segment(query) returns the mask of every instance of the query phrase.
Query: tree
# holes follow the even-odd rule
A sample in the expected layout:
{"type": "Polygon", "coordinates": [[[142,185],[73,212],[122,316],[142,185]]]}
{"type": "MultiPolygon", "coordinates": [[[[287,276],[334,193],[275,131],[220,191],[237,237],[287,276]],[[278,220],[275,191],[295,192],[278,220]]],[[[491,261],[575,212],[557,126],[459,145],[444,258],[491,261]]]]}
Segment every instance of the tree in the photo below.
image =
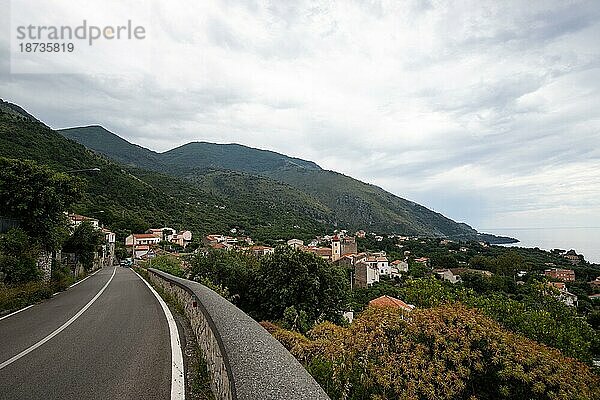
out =
{"type": "Polygon", "coordinates": [[[178,258],[168,254],[164,255],[161,255],[153,258],[144,263],[144,267],[149,267],[157,269],[178,277],[184,277],[185,274],[183,268],[182,262],[178,258]]]}
{"type": "Polygon", "coordinates": [[[250,279],[255,273],[258,267],[258,259],[252,255],[240,252],[232,251],[209,250],[206,254],[198,253],[191,261],[190,279],[201,282],[206,279],[225,288],[234,296],[236,305],[248,312],[249,309],[253,307],[249,296],[251,287],[250,279]]]}
{"type": "Polygon", "coordinates": [[[251,312],[260,319],[273,320],[282,318],[286,308],[294,306],[298,313],[305,312],[309,321],[331,320],[336,321],[341,321],[341,314],[347,305],[349,290],[348,278],[344,268],[333,265],[316,255],[284,246],[277,248],[273,254],[266,255],[260,259],[259,267],[253,280],[251,291],[254,298],[254,308],[251,312]]]}
{"type": "Polygon", "coordinates": [[[431,272],[431,269],[424,263],[409,261],[409,272],[408,270],[409,276],[410,276],[414,278],[420,278],[424,277],[431,272]]]}
{"type": "Polygon", "coordinates": [[[68,233],[66,217],[64,213],[70,205],[81,197],[81,182],[76,179],[65,174],[55,172],[48,168],[39,165],[31,161],[15,160],[0,157],[0,215],[20,219],[20,226],[29,236],[45,250],[53,250],[58,248],[68,233]]]}
{"type": "Polygon", "coordinates": [[[493,263],[494,272],[501,275],[513,277],[518,270],[523,269],[527,269],[524,264],[524,260],[522,256],[512,250],[496,258],[493,263]]]}
{"type": "Polygon", "coordinates": [[[438,268],[445,268],[447,269],[454,268],[458,267],[458,262],[454,256],[450,255],[443,255],[439,257],[438,257],[433,260],[434,265],[438,268]]]}
{"type": "Polygon", "coordinates": [[[40,272],[36,265],[37,251],[36,247],[31,242],[31,240],[25,231],[19,228],[13,228],[5,234],[0,235],[0,282],[4,282],[10,284],[18,284],[38,279],[40,276],[40,272]]]}
{"type": "Polygon", "coordinates": [[[67,240],[63,246],[63,250],[68,253],[73,253],[76,257],[76,261],[82,264],[86,270],[90,270],[93,266],[94,257],[103,239],[103,234],[98,230],[88,221],[84,221],[75,228],[71,236],[67,240]]]}
{"type": "Polygon", "coordinates": [[[469,260],[469,263],[470,267],[474,269],[487,270],[489,271],[493,269],[491,265],[492,261],[487,257],[482,256],[480,255],[476,255],[469,260]]]}

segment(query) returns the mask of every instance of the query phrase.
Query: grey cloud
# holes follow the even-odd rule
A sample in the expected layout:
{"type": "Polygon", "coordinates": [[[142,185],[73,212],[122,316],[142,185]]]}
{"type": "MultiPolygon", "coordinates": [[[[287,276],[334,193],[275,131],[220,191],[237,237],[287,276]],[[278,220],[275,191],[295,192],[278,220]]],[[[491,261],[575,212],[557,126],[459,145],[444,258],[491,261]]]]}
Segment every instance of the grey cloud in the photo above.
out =
{"type": "MultiPolygon", "coordinates": [[[[20,75],[0,73],[1,97],[18,103],[55,128],[98,123],[131,141],[161,151],[194,140],[237,142],[314,160],[321,165],[366,180],[460,220],[476,225],[489,214],[538,209],[562,204],[600,208],[600,203],[578,186],[551,180],[572,179],[598,165],[600,136],[597,110],[593,107],[600,98],[600,48],[590,32],[598,29],[600,8],[596,2],[585,2],[576,7],[538,2],[531,5],[515,2],[511,8],[495,3],[484,3],[493,9],[486,21],[484,12],[476,12],[471,21],[479,30],[462,30],[465,10],[452,11],[443,5],[418,2],[386,3],[377,1],[347,4],[364,12],[365,26],[350,26],[330,3],[250,2],[220,2],[219,7],[237,7],[269,34],[256,39],[246,27],[234,25],[220,14],[208,15],[204,26],[175,22],[165,9],[156,22],[165,32],[165,46],[186,44],[191,53],[172,53],[163,68],[132,76],[95,75],[20,75]],[[379,52],[377,46],[411,35],[423,22],[423,43],[432,34],[432,47],[398,46],[399,55],[379,52]],[[181,80],[167,79],[182,73],[179,66],[194,66],[214,60],[232,70],[208,70],[208,76],[187,75],[181,80]],[[414,24],[397,33],[399,23],[385,19],[398,10],[406,10],[414,24]],[[458,20],[439,22],[454,11],[458,20]],[[438,21],[430,27],[421,18],[438,21]],[[422,129],[428,140],[418,139],[422,129]]],[[[0,70],[8,71],[8,59],[3,52],[4,37],[0,37],[0,70]]],[[[592,172],[584,176],[591,191],[600,187],[592,172]]],[[[421,36],[411,39],[421,46],[421,36]]]]}

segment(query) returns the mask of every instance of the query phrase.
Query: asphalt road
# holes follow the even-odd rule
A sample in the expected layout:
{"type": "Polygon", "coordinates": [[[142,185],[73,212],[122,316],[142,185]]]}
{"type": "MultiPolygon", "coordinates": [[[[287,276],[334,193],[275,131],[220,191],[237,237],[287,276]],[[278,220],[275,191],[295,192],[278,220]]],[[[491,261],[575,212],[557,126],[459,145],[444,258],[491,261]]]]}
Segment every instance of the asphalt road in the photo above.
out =
{"type": "Polygon", "coordinates": [[[171,387],[171,350],[168,324],[160,304],[144,283],[131,270],[117,267],[113,278],[107,286],[115,267],[103,269],[85,281],[46,301],[0,321],[0,366],[18,354],[38,344],[75,316],[106,286],[104,290],[89,307],[60,332],[26,354],[0,369],[0,399],[50,400],[55,399],[169,399],[171,387]]]}

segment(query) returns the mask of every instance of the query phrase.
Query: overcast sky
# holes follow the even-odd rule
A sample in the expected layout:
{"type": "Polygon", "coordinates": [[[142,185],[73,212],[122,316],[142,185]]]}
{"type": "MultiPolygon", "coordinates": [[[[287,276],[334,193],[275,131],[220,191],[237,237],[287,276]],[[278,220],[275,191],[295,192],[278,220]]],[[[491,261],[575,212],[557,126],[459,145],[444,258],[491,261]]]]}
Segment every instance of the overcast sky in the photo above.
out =
{"type": "Polygon", "coordinates": [[[10,74],[9,29],[1,35],[0,97],[21,105],[54,128],[98,123],[128,140],[160,152],[191,141],[234,142],[312,160],[322,166],[380,186],[400,196],[411,199],[479,229],[509,227],[600,226],[600,2],[532,1],[295,1],[167,1],[140,1],[134,9],[115,11],[104,2],[38,2],[26,13],[12,3],[12,20],[48,15],[71,21],[83,18],[120,23],[130,18],[144,23],[148,35],[142,46],[120,53],[98,45],[99,52],[78,53],[77,67],[105,73],[59,74],[10,74]]]}

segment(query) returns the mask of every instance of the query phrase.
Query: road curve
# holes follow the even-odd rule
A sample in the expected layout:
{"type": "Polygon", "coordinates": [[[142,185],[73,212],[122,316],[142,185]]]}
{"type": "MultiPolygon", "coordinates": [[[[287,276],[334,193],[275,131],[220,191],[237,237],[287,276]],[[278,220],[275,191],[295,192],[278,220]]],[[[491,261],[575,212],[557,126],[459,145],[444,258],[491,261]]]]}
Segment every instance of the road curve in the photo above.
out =
{"type": "Polygon", "coordinates": [[[171,391],[171,350],[168,324],[161,306],[145,284],[131,270],[118,267],[104,269],[80,284],[40,304],[0,321],[0,365],[42,341],[54,332],[59,331],[54,337],[33,350],[0,369],[0,399],[45,399],[169,399],[171,391]],[[96,300],[82,313],[66,327],[63,326],[96,297],[96,300]],[[97,297],[104,286],[104,291],[97,297]]]}

